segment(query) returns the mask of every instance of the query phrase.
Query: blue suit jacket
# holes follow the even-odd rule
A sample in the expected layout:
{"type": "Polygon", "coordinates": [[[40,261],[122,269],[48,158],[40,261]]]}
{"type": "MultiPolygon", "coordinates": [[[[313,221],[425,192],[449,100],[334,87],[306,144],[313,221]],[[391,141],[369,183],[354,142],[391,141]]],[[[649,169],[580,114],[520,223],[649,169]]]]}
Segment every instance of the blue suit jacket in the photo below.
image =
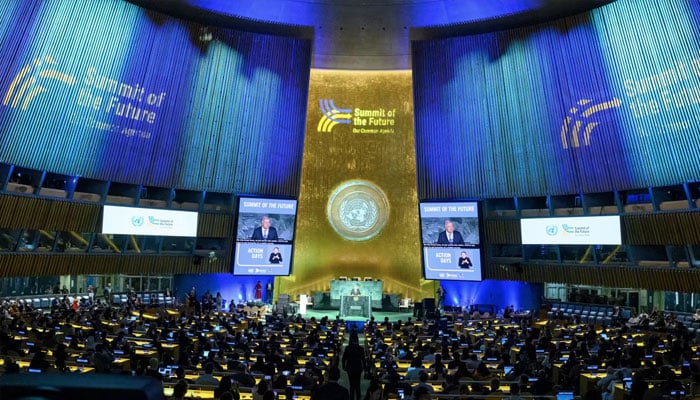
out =
{"type": "Polygon", "coordinates": [[[268,231],[268,235],[266,239],[264,238],[263,237],[262,231],[262,227],[256,227],[251,238],[251,240],[261,240],[274,241],[278,240],[278,237],[276,229],[274,227],[270,227],[268,231]]]}
{"type": "Polygon", "coordinates": [[[446,231],[442,231],[439,235],[437,243],[439,244],[454,245],[460,245],[464,244],[464,241],[462,236],[460,232],[455,230],[454,232],[453,230],[453,242],[449,244],[446,231]]]}

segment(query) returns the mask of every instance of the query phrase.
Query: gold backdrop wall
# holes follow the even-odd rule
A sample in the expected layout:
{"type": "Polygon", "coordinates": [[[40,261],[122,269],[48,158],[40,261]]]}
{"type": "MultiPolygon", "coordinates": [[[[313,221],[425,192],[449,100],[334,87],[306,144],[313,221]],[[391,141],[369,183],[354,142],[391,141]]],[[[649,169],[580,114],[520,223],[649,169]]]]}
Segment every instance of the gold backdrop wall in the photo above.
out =
{"type": "Polygon", "coordinates": [[[381,278],[384,283],[384,293],[395,293],[416,299],[433,296],[433,283],[422,280],[416,177],[416,166],[413,121],[412,83],[410,71],[359,71],[311,70],[309,100],[294,255],[293,274],[278,281],[278,293],[298,294],[329,290],[330,280],[340,276],[381,278]],[[330,198],[336,199],[331,208],[333,223],[327,218],[330,198]]]}

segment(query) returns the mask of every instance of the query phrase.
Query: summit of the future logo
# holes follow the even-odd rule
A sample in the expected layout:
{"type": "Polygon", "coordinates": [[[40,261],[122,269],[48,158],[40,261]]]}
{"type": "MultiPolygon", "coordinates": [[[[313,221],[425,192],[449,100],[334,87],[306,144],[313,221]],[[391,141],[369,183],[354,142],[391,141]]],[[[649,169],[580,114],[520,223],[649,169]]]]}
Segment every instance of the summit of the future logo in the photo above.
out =
{"type": "Polygon", "coordinates": [[[8,106],[12,108],[18,108],[23,111],[27,109],[36,98],[58,84],[64,84],[70,86],[74,86],[78,80],[73,76],[59,71],[53,68],[57,63],[53,56],[48,55],[41,58],[37,58],[32,62],[25,65],[16,75],[9,87],[3,99],[2,106],[8,106]]]}
{"type": "Polygon", "coordinates": [[[332,99],[320,99],[320,109],[323,115],[319,121],[317,130],[320,132],[330,133],[337,124],[351,124],[352,118],[352,109],[345,109],[336,107],[332,99]]]}

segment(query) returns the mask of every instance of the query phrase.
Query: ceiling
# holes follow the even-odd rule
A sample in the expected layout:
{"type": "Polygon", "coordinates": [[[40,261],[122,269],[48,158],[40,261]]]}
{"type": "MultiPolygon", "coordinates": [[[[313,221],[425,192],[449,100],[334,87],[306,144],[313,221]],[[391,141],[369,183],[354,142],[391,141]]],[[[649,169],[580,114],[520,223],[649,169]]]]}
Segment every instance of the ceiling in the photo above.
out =
{"type": "Polygon", "coordinates": [[[445,37],[499,30],[542,22],[586,11],[609,3],[615,0],[126,0],[140,6],[206,24],[273,34],[296,36],[313,40],[313,66],[317,68],[377,70],[410,69],[410,41],[439,37],[445,37]]]}

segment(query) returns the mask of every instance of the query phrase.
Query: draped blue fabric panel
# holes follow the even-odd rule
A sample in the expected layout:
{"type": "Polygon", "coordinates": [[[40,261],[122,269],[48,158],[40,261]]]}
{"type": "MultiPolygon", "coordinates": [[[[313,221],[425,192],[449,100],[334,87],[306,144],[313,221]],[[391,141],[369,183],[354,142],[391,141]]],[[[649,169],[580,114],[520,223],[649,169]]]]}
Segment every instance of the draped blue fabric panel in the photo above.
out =
{"type": "Polygon", "coordinates": [[[540,308],[541,296],[544,291],[543,284],[537,283],[510,281],[486,280],[481,282],[440,281],[440,284],[445,292],[445,305],[452,306],[461,306],[478,304],[495,306],[495,311],[497,311],[513,305],[515,310],[534,310],[540,308]]]}
{"type": "Polygon", "coordinates": [[[311,53],[311,43],[305,40],[206,27],[150,12],[120,0],[94,1],[90,0],[66,1],[10,0],[0,5],[0,161],[65,174],[146,185],[226,192],[259,193],[296,196],[299,189],[311,53]]]}
{"type": "Polygon", "coordinates": [[[412,43],[418,186],[419,198],[447,198],[533,196],[605,191],[682,183],[700,178],[700,136],[697,132],[700,121],[700,3],[689,0],[619,0],[591,12],[540,25],[501,32],[412,43]]]}

